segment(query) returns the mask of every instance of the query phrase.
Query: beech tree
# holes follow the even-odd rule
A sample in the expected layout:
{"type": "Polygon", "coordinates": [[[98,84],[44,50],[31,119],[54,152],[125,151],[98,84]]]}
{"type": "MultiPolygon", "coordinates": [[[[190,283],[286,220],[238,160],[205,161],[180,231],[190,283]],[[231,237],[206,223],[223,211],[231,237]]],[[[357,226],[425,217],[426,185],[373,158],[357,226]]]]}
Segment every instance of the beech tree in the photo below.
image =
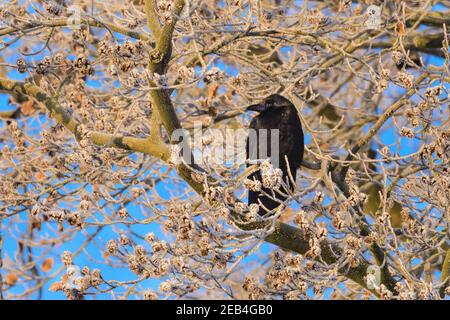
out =
{"type": "Polygon", "coordinates": [[[26,0],[3,0],[0,9],[0,191],[0,299],[38,299],[58,295],[72,299],[110,298],[114,299],[215,298],[238,299],[445,299],[450,293],[450,190],[449,49],[450,1],[418,1],[170,0],[26,0]],[[284,204],[265,217],[246,205],[246,190],[259,187],[246,178],[259,164],[246,168],[246,161],[219,161],[215,155],[224,145],[231,146],[236,160],[251,116],[244,107],[277,92],[295,103],[306,136],[305,154],[295,187],[284,204]]]}

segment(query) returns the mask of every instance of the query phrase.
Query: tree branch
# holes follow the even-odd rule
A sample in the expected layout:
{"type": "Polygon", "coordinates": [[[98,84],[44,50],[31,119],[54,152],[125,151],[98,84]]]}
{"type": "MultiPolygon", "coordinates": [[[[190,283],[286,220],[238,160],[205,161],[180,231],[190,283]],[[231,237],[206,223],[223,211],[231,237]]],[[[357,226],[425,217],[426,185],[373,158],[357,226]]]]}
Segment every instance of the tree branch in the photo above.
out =
{"type": "MultiPolygon", "coordinates": [[[[29,83],[0,78],[0,92],[12,94],[16,93],[27,95],[33,97],[39,102],[45,105],[50,114],[50,116],[63,125],[79,139],[80,137],[79,129],[80,123],[71,117],[71,115],[60,106],[56,98],[50,97],[36,85],[29,83]]],[[[132,151],[140,152],[151,155],[164,161],[170,160],[170,148],[158,139],[147,138],[138,138],[126,136],[116,136],[99,132],[91,131],[91,139],[94,144],[101,145],[110,145],[114,147],[132,151]]]]}
{"type": "MultiPolygon", "coordinates": [[[[346,159],[347,162],[352,159],[352,154],[356,154],[360,149],[370,141],[381,128],[386,121],[398,110],[404,105],[405,101],[409,98],[416,93],[416,86],[428,77],[428,73],[423,73],[417,78],[414,86],[410,89],[392,105],[380,116],[373,126],[369,130],[369,132],[355,143],[346,159]]],[[[341,171],[341,177],[344,178],[350,166],[344,166],[341,171]]]]}
{"type": "MultiPolygon", "coordinates": [[[[304,255],[310,250],[309,237],[299,229],[281,222],[275,222],[275,231],[264,240],[288,250],[304,255]]],[[[150,70],[162,74],[171,56],[171,49],[172,35],[176,22],[176,18],[180,14],[184,4],[184,0],[178,0],[175,5],[174,16],[172,23],[165,25],[162,30],[156,44],[157,55],[162,60],[157,60],[150,58],[150,70]]],[[[181,129],[181,125],[175,111],[167,89],[162,88],[158,90],[152,90],[150,94],[161,118],[163,124],[170,136],[177,129],[181,129]]],[[[338,271],[343,275],[364,287],[367,288],[365,281],[366,272],[369,265],[363,261],[357,268],[342,268],[338,271]]],[[[181,178],[185,181],[199,194],[203,196],[205,195],[204,185],[194,180],[192,176],[193,170],[184,163],[174,167],[181,178]]],[[[321,259],[328,264],[332,264],[338,261],[342,253],[339,247],[332,246],[326,241],[321,244],[322,254],[321,259]]],[[[146,5],[148,22],[154,17],[154,10],[152,0],[147,0],[146,5]]],[[[338,55],[323,65],[331,66],[338,62],[342,57],[338,55]]],[[[155,34],[159,33],[159,28],[153,22],[149,22],[149,26],[155,34]]],[[[346,48],[350,52],[354,51],[358,46],[351,44],[346,48]]],[[[241,228],[254,228],[259,226],[251,225],[246,225],[241,228]]],[[[388,284],[388,288],[392,288],[392,285],[388,284]]],[[[374,290],[370,290],[375,294],[378,295],[374,290]]]]}
{"type": "MultiPolygon", "coordinates": [[[[0,36],[5,36],[14,34],[18,32],[23,33],[38,27],[63,27],[71,25],[69,19],[55,19],[53,20],[33,21],[26,24],[15,27],[7,27],[3,29],[0,29],[0,36]]],[[[101,22],[93,18],[88,17],[82,21],[92,27],[105,28],[117,33],[122,34],[128,36],[132,38],[139,39],[146,41],[153,41],[150,37],[145,34],[141,33],[121,27],[115,24],[105,22],[101,22]]]]}

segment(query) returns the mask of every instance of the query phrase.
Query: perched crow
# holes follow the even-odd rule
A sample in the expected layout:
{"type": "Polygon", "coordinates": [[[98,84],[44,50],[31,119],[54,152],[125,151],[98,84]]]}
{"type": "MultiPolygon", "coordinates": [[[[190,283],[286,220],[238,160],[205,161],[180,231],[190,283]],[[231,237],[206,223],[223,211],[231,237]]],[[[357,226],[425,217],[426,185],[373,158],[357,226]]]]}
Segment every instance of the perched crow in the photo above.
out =
{"type": "MultiPolygon", "coordinates": [[[[303,159],[304,149],[304,136],[300,120],[296,109],[292,103],[281,95],[275,94],[266,98],[259,104],[252,105],[247,107],[247,111],[254,111],[260,113],[252,119],[249,128],[256,130],[257,136],[256,142],[250,142],[251,134],[248,135],[246,150],[248,160],[256,160],[260,154],[260,150],[266,147],[267,153],[267,158],[277,156],[271,153],[277,150],[271,150],[271,140],[275,139],[279,140],[278,154],[279,152],[279,167],[282,172],[282,177],[284,182],[293,187],[288,175],[288,163],[294,182],[296,177],[296,171],[300,166],[303,159]],[[257,133],[259,129],[267,129],[267,142],[262,139],[265,136],[257,133]],[[278,136],[271,134],[271,129],[278,129],[278,136]],[[263,146],[264,142],[268,145],[263,146]]],[[[260,205],[259,215],[264,215],[268,212],[263,207],[270,211],[278,207],[286,198],[286,197],[275,191],[273,198],[272,190],[263,187],[261,191],[255,191],[249,190],[248,205],[255,203],[260,205]],[[270,197],[263,194],[262,191],[266,192],[270,197]]],[[[249,179],[262,181],[261,171],[259,170],[250,175],[249,179]]],[[[280,188],[281,193],[286,193],[286,189],[280,188]]]]}

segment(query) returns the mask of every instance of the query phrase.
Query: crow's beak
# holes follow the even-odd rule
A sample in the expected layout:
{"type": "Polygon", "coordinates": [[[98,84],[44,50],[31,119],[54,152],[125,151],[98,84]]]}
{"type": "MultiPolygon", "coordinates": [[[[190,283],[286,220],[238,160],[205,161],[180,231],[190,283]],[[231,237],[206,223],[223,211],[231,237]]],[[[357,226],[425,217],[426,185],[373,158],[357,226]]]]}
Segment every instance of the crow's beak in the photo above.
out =
{"type": "Polygon", "coordinates": [[[255,105],[251,105],[246,108],[247,111],[251,111],[262,112],[266,110],[266,105],[262,104],[253,104],[255,105]]]}

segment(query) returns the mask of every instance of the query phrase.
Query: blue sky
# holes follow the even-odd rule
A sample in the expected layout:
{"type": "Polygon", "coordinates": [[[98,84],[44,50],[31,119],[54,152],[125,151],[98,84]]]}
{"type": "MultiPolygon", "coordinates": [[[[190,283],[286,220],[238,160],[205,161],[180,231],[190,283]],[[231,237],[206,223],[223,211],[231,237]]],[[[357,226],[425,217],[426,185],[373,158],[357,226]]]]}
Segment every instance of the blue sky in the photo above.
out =
{"type": "MultiPolygon", "coordinates": [[[[136,277],[129,272],[127,268],[111,268],[103,263],[102,251],[95,245],[91,243],[84,249],[91,255],[94,260],[89,260],[85,254],[81,254],[75,259],[75,263],[79,266],[88,265],[91,269],[100,268],[105,279],[126,280],[133,279],[136,277]]],[[[392,145],[392,151],[397,151],[402,155],[410,153],[417,150],[419,146],[419,141],[414,139],[401,139],[402,143],[398,146],[394,145],[393,143],[396,136],[395,129],[391,124],[391,119],[384,126],[380,138],[383,144],[392,145]]],[[[76,251],[86,238],[83,234],[80,233],[72,239],[54,249],[51,257],[54,257],[55,265],[53,271],[61,267],[59,255],[65,250],[76,251]]],[[[113,228],[109,227],[104,228],[99,232],[97,244],[105,243],[110,239],[117,238],[121,230],[126,231],[126,227],[122,225],[118,225],[113,228]]],[[[17,240],[11,238],[3,231],[4,240],[3,255],[15,260],[14,255],[17,250],[17,240]]],[[[137,225],[132,227],[133,231],[142,234],[147,233],[151,231],[160,236],[164,237],[157,223],[148,225],[137,225]]],[[[43,289],[43,299],[65,299],[65,296],[60,292],[55,293],[48,291],[49,285],[55,280],[51,280],[43,289]]],[[[166,183],[162,182],[157,185],[157,191],[160,196],[168,199],[170,195],[169,192],[173,187],[166,183]]],[[[225,71],[227,75],[232,76],[237,74],[238,70],[224,64],[218,59],[216,66],[225,71]]],[[[8,105],[8,97],[4,94],[0,94],[0,110],[10,110],[16,107],[8,105]]],[[[148,288],[155,288],[160,284],[160,279],[150,279],[141,284],[148,288]]],[[[42,234],[48,233],[49,235],[53,234],[57,224],[43,224],[42,234]]],[[[131,215],[136,216],[141,216],[140,207],[130,204],[128,208],[131,215]]],[[[26,76],[20,74],[13,70],[9,69],[8,76],[14,79],[22,79],[26,76]]],[[[17,53],[2,57],[9,63],[14,64],[18,57],[17,53]]],[[[433,56],[428,62],[437,65],[442,65],[443,60],[433,56]]],[[[269,244],[263,244],[261,252],[270,252],[274,247],[269,244]]],[[[23,287],[18,285],[9,292],[14,293],[19,293],[23,291],[23,287]]],[[[26,224],[18,224],[13,226],[22,232],[26,230],[26,224]]],[[[97,298],[106,299],[111,298],[109,293],[97,295],[97,298]]],[[[37,61],[43,56],[40,55],[33,58],[27,58],[28,61],[37,61]]],[[[404,89],[398,88],[394,88],[395,94],[400,94],[404,89]]],[[[93,88],[99,85],[92,81],[88,84],[93,88]]],[[[51,122],[52,120],[41,117],[42,122],[51,122]]],[[[10,48],[14,50],[17,49],[20,41],[10,48]]],[[[91,227],[86,231],[90,233],[93,232],[95,228],[91,227]]],[[[32,120],[27,120],[32,124],[36,125],[39,123],[32,120]]],[[[310,137],[307,133],[305,142],[309,142],[310,137]]],[[[250,257],[245,261],[251,261],[257,257],[250,257]]],[[[4,127],[4,122],[0,120],[0,127],[4,127]]],[[[26,217],[25,211],[21,216],[26,217]]],[[[1,40],[7,41],[8,37],[1,40]]],[[[77,202],[72,205],[77,207],[77,202]]],[[[44,50],[43,55],[48,54],[44,50]]],[[[123,37],[116,35],[119,39],[123,37]]],[[[4,224],[9,223],[6,220],[4,224]]],[[[438,7],[435,9],[443,9],[438,7]]],[[[75,184],[72,188],[76,188],[75,184]]]]}

